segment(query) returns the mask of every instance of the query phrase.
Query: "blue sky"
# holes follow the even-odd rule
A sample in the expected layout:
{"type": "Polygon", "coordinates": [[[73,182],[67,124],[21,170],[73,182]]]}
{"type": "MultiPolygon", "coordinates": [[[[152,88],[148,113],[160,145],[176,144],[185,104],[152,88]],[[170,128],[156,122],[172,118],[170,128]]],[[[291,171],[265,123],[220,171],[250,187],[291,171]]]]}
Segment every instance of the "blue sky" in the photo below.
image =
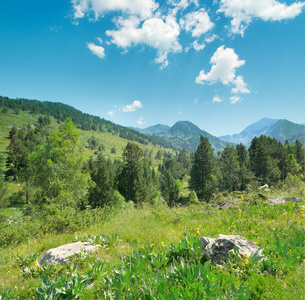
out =
{"type": "Polygon", "coordinates": [[[75,0],[29,1],[0,1],[0,95],[4,96],[53,101],[66,103],[84,112],[99,116],[125,126],[147,127],[158,123],[171,125],[180,120],[188,120],[215,136],[238,133],[252,123],[264,117],[284,118],[297,123],[304,123],[305,99],[304,92],[305,70],[305,2],[272,0],[208,0],[204,1],[194,0],[75,0]]]}

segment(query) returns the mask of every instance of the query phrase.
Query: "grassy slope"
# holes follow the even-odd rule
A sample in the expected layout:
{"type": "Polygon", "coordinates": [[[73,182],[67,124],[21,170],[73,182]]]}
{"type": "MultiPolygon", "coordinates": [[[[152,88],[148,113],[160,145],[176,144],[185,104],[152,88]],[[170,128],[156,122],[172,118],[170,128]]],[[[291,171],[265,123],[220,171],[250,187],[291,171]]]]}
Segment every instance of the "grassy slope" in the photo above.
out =
{"type": "MultiPolygon", "coordinates": [[[[29,239],[28,242],[0,249],[0,276],[2,285],[6,288],[12,288],[12,295],[18,295],[23,299],[29,299],[35,294],[34,289],[41,284],[42,277],[26,279],[21,276],[21,269],[16,263],[17,255],[24,255],[37,253],[41,254],[48,249],[68,243],[77,235],[84,236],[91,234],[118,234],[120,240],[112,246],[98,251],[98,258],[107,263],[106,276],[118,265],[120,255],[130,255],[132,250],[136,250],[145,245],[154,244],[153,253],[162,252],[161,242],[165,243],[164,249],[168,249],[169,243],[176,243],[184,236],[184,232],[192,233],[195,227],[199,227],[201,236],[215,237],[219,234],[235,234],[243,236],[255,242],[264,249],[275,243],[277,236],[281,236],[280,241],[283,246],[287,246],[290,252],[285,253],[275,249],[266,253],[267,257],[276,264],[277,272],[276,276],[266,276],[262,274],[252,274],[242,282],[247,289],[255,293],[259,291],[261,299],[304,299],[304,253],[295,253],[296,249],[294,244],[294,240],[290,238],[291,228],[300,228],[304,226],[304,219],[300,218],[300,213],[298,205],[281,205],[271,206],[263,204],[259,205],[251,205],[251,196],[245,196],[244,204],[231,209],[220,210],[206,206],[198,206],[169,209],[165,207],[145,207],[139,210],[131,209],[118,212],[106,220],[102,220],[90,228],[71,234],[61,234],[45,233],[41,239],[29,239]],[[293,262],[291,267],[284,267],[286,262],[293,261],[292,256],[298,256],[297,260],[293,262]],[[241,208],[241,217],[238,219],[238,208],[241,208]]],[[[92,290],[86,291],[83,299],[99,299],[103,280],[101,276],[92,290]]],[[[239,285],[241,278],[238,274],[227,274],[229,280],[239,285]]],[[[215,271],[223,273],[219,268],[215,271]]]]}
{"type": "MultiPolygon", "coordinates": [[[[39,115],[31,115],[26,112],[21,111],[18,115],[14,114],[11,110],[7,113],[0,112],[0,154],[5,153],[6,149],[9,143],[8,136],[10,129],[14,125],[18,127],[26,126],[28,124],[37,124],[37,120],[39,115]]],[[[86,131],[80,130],[81,140],[84,146],[86,145],[88,140],[92,135],[95,136],[98,141],[105,146],[105,154],[113,158],[122,158],[122,154],[123,150],[127,144],[128,140],[121,138],[120,137],[107,132],[100,133],[95,131],[86,131]],[[116,154],[110,153],[111,148],[115,147],[117,150],[116,154]]],[[[143,145],[135,141],[143,150],[153,150],[154,157],[161,146],[157,145],[155,146],[150,143],[147,145],[143,145]]],[[[57,121],[52,117],[51,118],[52,124],[49,126],[50,130],[54,129],[58,127],[57,121]]],[[[87,149],[85,150],[88,155],[93,155],[94,151],[87,149]]],[[[166,150],[173,152],[170,148],[166,150]]]]}

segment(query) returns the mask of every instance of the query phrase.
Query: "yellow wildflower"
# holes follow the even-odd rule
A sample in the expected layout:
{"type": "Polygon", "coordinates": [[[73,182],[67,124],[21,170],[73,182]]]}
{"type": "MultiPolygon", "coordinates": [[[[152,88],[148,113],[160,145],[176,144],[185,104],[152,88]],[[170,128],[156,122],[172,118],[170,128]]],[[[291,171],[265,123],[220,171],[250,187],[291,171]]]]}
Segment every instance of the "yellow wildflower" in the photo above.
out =
{"type": "Polygon", "coordinates": [[[164,242],[162,240],[161,242],[161,246],[164,246],[164,242]]]}

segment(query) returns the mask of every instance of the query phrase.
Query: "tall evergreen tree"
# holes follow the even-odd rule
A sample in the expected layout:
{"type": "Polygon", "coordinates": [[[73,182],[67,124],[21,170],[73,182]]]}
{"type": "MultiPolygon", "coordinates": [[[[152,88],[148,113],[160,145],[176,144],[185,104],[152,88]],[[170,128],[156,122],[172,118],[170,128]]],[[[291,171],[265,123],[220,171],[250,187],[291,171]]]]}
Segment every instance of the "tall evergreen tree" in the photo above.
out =
{"type": "Polygon", "coordinates": [[[254,176],[250,169],[250,163],[248,151],[242,143],[236,145],[236,150],[238,157],[239,166],[240,166],[239,176],[240,190],[244,190],[246,189],[248,184],[252,181],[254,176]]]}
{"type": "Polygon", "coordinates": [[[194,190],[199,198],[210,197],[212,192],[211,187],[211,183],[214,183],[215,181],[213,177],[211,177],[216,167],[216,159],[214,155],[210,144],[207,138],[201,135],[200,139],[200,143],[195,153],[190,173],[190,178],[189,185],[191,190],[194,190]]]}
{"type": "Polygon", "coordinates": [[[163,196],[170,207],[171,208],[172,208],[174,203],[177,202],[179,195],[179,190],[175,179],[169,171],[166,171],[165,176],[164,174],[163,179],[161,185],[161,190],[162,196],[163,196]]]}
{"type": "Polygon", "coordinates": [[[220,169],[222,176],[221,183],[223,191],[224,190],[233,191],[238,189],[240,185],[239,183],[239,179],[240,167],[238,159],[238,155],[234,147],[229,145],[227,145],[224,149],[221,154],[220,161],[220,169]]]}

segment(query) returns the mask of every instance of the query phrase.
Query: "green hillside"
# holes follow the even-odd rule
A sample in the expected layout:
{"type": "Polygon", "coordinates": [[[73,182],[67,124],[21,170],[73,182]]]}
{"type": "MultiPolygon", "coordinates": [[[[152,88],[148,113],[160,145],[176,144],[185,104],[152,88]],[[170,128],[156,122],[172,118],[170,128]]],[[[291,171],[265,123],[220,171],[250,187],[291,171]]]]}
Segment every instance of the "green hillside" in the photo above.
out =
{"type": "Polygon", "coordinates": [[[128,127],[146,135],[150,135],[160,133],[166,131],[168,131],[170,128],[170,126],[166,125],[158,124],[146,128],[140,129],[142,128],[132,127],[128,127]]]}
{"type": "MultiPolygon", "coordinates": [[[[13,126],[20,128],[29,124],[33,126],[37,125],[39,116],[46,116],[45,114],[32,112],[40,110],[33,107],[37,104],[39,108],[42,102],[36,101],[33,106],[21,107],[24,109],[30,109],[24,111],[21,109],[16,110],[16,108],[7,108],[7,105],[2,106],[0,105],[0,153],[5,154],[7,146],[9,145],[9,139],[7,138],[10,130],[13,126]]],[[[102,145],[104,149],[104,154],[114,158],[122,158],[122,154],[123,150],[128,143],[128,139],[122,137],[125,135],[120,133],[123,127],[109,122],[113,129],[105,130],[101,132],[98,130],[86,130],[80,129],[81,140],[83,145],[87,146],[89,138],[94,137],[99,145],[102,145]],[[116,149],[115,153],[111,153],[112,148],[116,149]],[[119,132],[116,132],[118,128],[119,132]]],[[[135,139],[139,139],[139,141],[135,140],[134,142],[140,146],[145,151],[152,151],[153,157],[161,149],[165,149],[163,146],[151,141],[144,136],[133,130],[125,129],[128,137],[129,130],[131,134],[135,139]],[[132,135],[136,132],[135,136],[132,135]]],[[[51,116],[51,123],[48,127],[50,131],[56,128],[58,128],[61,121],[51,116]]],[[[73,108],[67,106],[68,110],[65,114],[66,117],[72,117],[69,112],[74,112],[73,108]]],[[[90,155],[94,155],[94,151],[86,147],[88,156],[90,155]]],[[[61,108],[63,104],[58,103],[59,108],[61,108]]],[[[170,148],[166,150],[173,152],[170,148]]],[[[100,124],[104,124],[102,120],[100,124]]],[[[107,125],[109,121],[105,121],[107,125]]],[[[0,98],[0,103],[1,105],[1,96],[0,98]]],[[[9,103],[15,103],[14,101],[9,103]]]]}
{"type": "Polygon", "coordinates": [[[301,141],[304,146],[305,138],[305,126],[303,125],[294,123],[284,119],[277,121],[274,125],[270,127],[266,133],[266,135],[275,138],[283,143],[287,140],[291,143],[294,143],[296,139],[299,139],[300,143],[301,141]]]}
{"type": "Polygon", "coordinates": [[[148,144],[149,142],[156,143],[151,138],[140,133],[132,129],[122,126],[121,126],[99,117],[86,114],[68,105],[61,103],[57,103],[46,101],[42,102],[37,100],[19,99],[12,99],[0,96],[0,107],[2,111],[11,110],[18,115],[21,111],[25,111],[33,115],[41,114],[51,116],[60,122],[63,122],[67,117],[71,118],[75,125],[80,129],[86,131],[109,132],[131,141],[136,141],[142,144],[148,144]]]}
{"type": "Polygon", "coordinates": [[[201,129],[192,123],[188,121],[179,121],[172,126],[169,130],[153,135],[152,138],[168,146],[178,150],[184,148],[189,151],[195,151],[199,143],[201,135],[207,137],[215,152],[220,151],[226,146],[227,142],[216,137],[212,135],[201,129]]]}

